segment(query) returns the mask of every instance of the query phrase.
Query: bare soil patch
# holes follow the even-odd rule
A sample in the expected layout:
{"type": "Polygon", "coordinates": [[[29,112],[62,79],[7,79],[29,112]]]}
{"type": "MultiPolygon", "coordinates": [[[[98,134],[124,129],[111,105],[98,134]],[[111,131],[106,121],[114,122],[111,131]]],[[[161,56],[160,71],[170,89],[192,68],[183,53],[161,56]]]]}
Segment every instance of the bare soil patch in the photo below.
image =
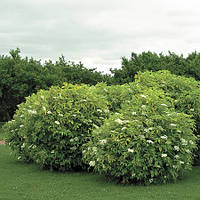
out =
{"type": "Polygon", "coordinates": [[[0,141],[0,145],[5,145],[5,141],[0,141]]]}

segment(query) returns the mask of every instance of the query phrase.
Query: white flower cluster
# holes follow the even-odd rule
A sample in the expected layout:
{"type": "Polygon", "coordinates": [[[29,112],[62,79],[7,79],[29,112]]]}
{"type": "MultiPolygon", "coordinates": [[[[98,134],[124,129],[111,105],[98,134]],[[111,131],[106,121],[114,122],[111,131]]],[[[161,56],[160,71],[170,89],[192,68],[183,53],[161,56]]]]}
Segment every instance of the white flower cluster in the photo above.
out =
{"type": "Polygon", "coordinates": [[[99,140],[100,144],[103,145],[107,143],[107,140],[105,139],[101,139],[103,140],[99,140]]]}
{"type": "Polygon", "coordinates": [[[60,122],[59,121],[55,121],[55,124],[60,125],[60,122]]]}
{"type": "Polygon", "coordinates": [[[154,129],[152,128],[154,127],[149,127],[151,128],[146,128],[145,127],[144,132],[148,132],[154,129]]]}
{"type": "Polygon", "coordinates": [[[50,152],[53,154],[56,152],[53,150],[50,152]]]}
{"type": "Polygon", "coordinates": [[[93,167],[95,166],[95,161],[90,161],[89,164],[92,168],[93,167]]]}
{"type": "Polygon", "coordinates": [[[140,135],[138,136],[142,139],[145,139],[145,136],[144,135],[140,135]]]}
{"type": "Polygon", "coordinates": [[[133,153],[134,151],[134,150],[129,148],[128,151],[129,152],[133,153]]]}
{"type": "Polygon", "coordinates": [[[132,112],[133,117],[134,116],[138,114],[136,112],[132,112]]]}
{"type": "Polygon", "coordinates": [[[167,140],[168,137],[165,135],[164,135],[159,138],[167,140]]]}
{"type": "Polygon", "coordinates": [[[174,148],[177,152],[178,151],[180,150],[179,146],[174,146],[174,148]]]}
{"type": "Polygon", "coordinates": [[[195,143],[191,140],[189,140],[189,143],[193,145],[195,143]]]}
{"type": "Polygon", "coordinates": [[[149,179],[149,182],[152,183],[153,181],[153,179],[149,179]]]}
{"type": "Polygon", "coordinates": [[[145,107],[146,109],[146,105],[145,105],[140,106],[144,109],[145,107]]]}
{"type": "Polygon", "coordinates": [[[150,144],[154,144],[155,143],[151,140],[147,140],[146,142],[150,144]]]}
{"type": "Polygon", "coordinates": [[[10,120],[12,121],[8,121],[8,123],[11,123],[16,121],[14,120],[10,120]]]}
{"type": "Polygon", "coordinates": [[[161,157],[167,157],[167,154],[161,154],[161,157]]]}
{"type": "Polygon", "coordinates": [[[25,148],[25,143],[23,143],[21,147],[21,148],[25,148]]]}
{"type": "Polygon", "coordinates": [[[184,146],[188,145],[188,141],[183,138],[181,138],[182,145],[184,146]]]}
{"type": "Polygon", "coordinates": [[[105,113],[109,113],[110,111],[107,109],[104,110],[105,113]]]}
{"type": "Polygon", "coordinates": [[[179,155],[175,155],[175,157],[174,155],[175,159],[179,159],[180,158],[179,155]]]}
{"type": "Polygon", "coordinates": [[[129,120],[122,120],[119,118],[115,120],[116,123],[121,124],[121,125],[125,123],[129,123],[129,120]]]}
{"type": "Polygon", "coordinates": [[[37,111],[33,110],[28,110],[27,109],[28,113],[33,114],[37,114],[37,111]]]}

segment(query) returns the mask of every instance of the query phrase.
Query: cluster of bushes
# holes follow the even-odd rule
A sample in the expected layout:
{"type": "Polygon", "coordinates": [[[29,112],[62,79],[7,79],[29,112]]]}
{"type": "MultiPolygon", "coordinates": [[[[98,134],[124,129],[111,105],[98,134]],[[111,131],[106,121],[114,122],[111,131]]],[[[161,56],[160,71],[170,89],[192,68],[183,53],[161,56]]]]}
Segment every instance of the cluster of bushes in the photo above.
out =
{"type": "Polygon", "coordinates": [[[4,130],[8,132],[7,143],[15,152],[19,160],[30,162],[35,162],[44,168],[61,171],[83,169],[93,170],[98,173],[102,174],[106,177],[121,183],[140,183],[144,184],[159,183],[164,183],[176,180],[183,175],[185,171],[190,170],[195,158],[195,163],[198,163],[199,159],[200,146],[199,139],[199,107],[200,103],[199,94],[199,82],[191,78],[187,78],[174,75],[167,71],[160,71],[156,72],[151,72],[139,73],[136,77],[136,81],[129,84],[107,86],[104,82],[94,86],[65,84],[61,87],[52,87],[48,90],[42,90],[26,99],[26,102],[20,104],[13,120],[4,125],[4,130]]]}
{"type": "Polygon", "coordinates": [[[83,83],[91,85],[95,85],[99,82],[109,82],[109,76],[96,71],[95,69],[88,69],[84,67],[82,63],[76,64],[72,62],[67,62],[63,56],[55,63],[51,61],[46,62],[42,65],[40,61],[34,60],[32,57],[31,59],[25,58],[21,58],[19,49],[9,51],[11,56],[0,56],[0,121],[9,121],[13,116],[17,108],[17,105],[25,101],[25,97],[37,92],[38,90],[43,89],[47,89],[53,86],[62,86],[63,82],[66,82],[74,84],[79,84],[83,83]]]}
{"type": "Polygon", "coordinates": [[[112,75],[99,73],[94,69],[88,69],[84,67],[82,63],[76,64],[72,62],[66,61],[62,55],[55,63],[49,60],[43,64],[39,61],[27,58],[22,58],[20,55],[20,49],[10,50],[10,56],[0,56],[0,121],[7,121],[11,120],[17,108],[17,105],[25,101],[25,98],[41,89],[47,89],[53,86],[62,86],[63,82],[66,82],[74,84],[81,84],[96,85],[97,83],[104,82],[108,85],[125,84],[134,81],[134,77],[139,71],[143,72],[147,70],[155,71],[162,70],[168,70],[173,74],[186,76],[187,77],[193,77],[197,80],[200,80],[200,54],[196,52],[191,53],[185,59],[182,54],[180,56],[170,52],[168,55],[158,54],[150,52],[144,52],[140,54],[132,53],[130,60],[124,57],[122,59],[121,69],[110,69],[112,75]]]}

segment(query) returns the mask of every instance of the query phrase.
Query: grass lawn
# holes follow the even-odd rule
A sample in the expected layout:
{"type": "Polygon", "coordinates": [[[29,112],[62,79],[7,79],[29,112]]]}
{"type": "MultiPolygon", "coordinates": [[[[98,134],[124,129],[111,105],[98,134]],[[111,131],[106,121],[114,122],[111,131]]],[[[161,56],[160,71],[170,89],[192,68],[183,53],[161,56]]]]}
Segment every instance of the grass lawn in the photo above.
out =
{"type": "Polygon", "coordinates": [[[70,173],[58,173],[41,170],[34,164],[25,164],[15,159],[13,155],[10,154],[11,151],[6,146],[2,145],[0,147],[0,200],[83,200],[155,200],[200,200],[200,167],[194,167],[192,172],[188,174],[181,180],[174,184],[145,186],[124,186],[113,183],[106,182],[103,177],[98,175],[85,173],[86,172],[70,173]]]}

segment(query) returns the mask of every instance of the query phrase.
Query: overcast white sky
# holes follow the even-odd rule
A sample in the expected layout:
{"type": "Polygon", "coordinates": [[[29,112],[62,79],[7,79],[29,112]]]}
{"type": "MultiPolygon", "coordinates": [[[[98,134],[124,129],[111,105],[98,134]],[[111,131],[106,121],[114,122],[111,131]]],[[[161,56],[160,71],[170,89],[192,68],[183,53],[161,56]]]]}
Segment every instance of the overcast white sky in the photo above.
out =
{"type": "Polygon", "coordinates": [[[96,67],[98,70],[108,72],[110,68],[119,68],[121,63],[121,56],[130,57],[131,52],[139,53],[144,51],[161,52],[165,53],[169,50],[178,54],[182,53],[185,55],[194,51],[200,51],[200,0],[1,0],[0,7],[0,54],[8,54],[10,49],[20,48],[22,56],[32,57],[36,59],[47,59],[56,60],[63,54],[67,60],[74,61],[81,61],[87,67],[96,67]]]}

